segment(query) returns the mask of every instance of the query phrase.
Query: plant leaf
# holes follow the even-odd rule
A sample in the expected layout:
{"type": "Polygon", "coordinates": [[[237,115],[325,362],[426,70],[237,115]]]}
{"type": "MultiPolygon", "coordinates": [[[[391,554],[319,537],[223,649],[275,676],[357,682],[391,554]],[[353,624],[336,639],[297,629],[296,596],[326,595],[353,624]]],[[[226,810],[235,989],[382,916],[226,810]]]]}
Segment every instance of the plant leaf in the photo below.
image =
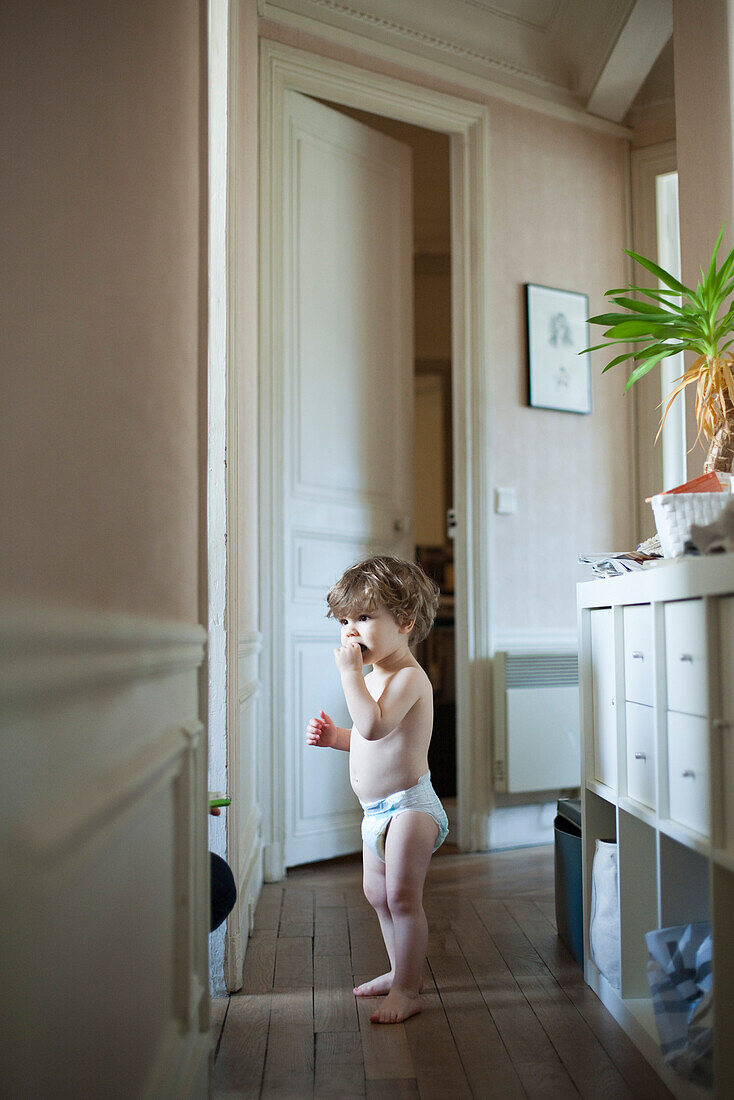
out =
{"type": "Polygon", "coordinates": [[[718,274],[716,283],[718,292],[725,298],[731,291],[724,291],[721,289],[730,277],[734,266],[734,247],[730,252],[723,262],[718,274]]]}
{"type": "Polygon", "coordinates": [[[612,341],[607,341],[603,343],[581,349],[577,354],[580,355],[601,350],[610,350],[616,345],[629,342],[624,340],[614,340],[612,341]]]}
{"type": "Polygon", "coordinates": [[[634,356],[630,351],[616,357],[612,360],[603,368],[601,373],[604,373],[613,367],[633,357],[634,356]]]}
{"type": "MultiPolygon", "coordinates": [[[[611,299],[616,304],[635,312],[658,316],[664,318],[668,316],[668,312],[660,309],[660,306],[622,296],[616,296],[611,299]]],[[[610,297],[608,291],[606,296],[610,297]]]]}
{"type": "Polygon", "coordinates": [[[603,334],[609,338],[648,338],[652,340],[664,339],[677,336],[684,336],[698,335],[698,333],[691,333],[690,326],[672,321],[666,324],[646,320],[641,319],[627,319],[613,326],[603,334]]]}
{"type": "Polygon", "coordinates": [[[633,371],[627,380],[625,387],[625,393],[631,388],[633,384],[649,372],[664,355],[657,355],[639,364],[633,371]]]}
{"type": "Polygon", "coordinates": [[[588,323],[607,326],[612,326],[622,321],[627,319],[628,314],[618,313],[611,313],[607,314],[601,314],[588,318],[588,323]]]}
{"type": "Polygon", "coordinates": [[[630,286],[627,291],[641,294],[659,303],[663,308],[667,309],[674,308],[679,309],[684,307],[678,305],[677,299],[681,296],[670,290],[663,288],[656,289],[645,287],[630,286]]]}
{"type": "Polygon", "coordinates": [[[645,258],[630,250],[624,250],[628,255],[652,274],[667,286],[674,290],[676,293],[689,295],[693,294],[690,290],[670,273],[652,261],[645,258]]]}
{"type": "Polygon", "coordinates": [[[677,354],[687,349],[687,344],[673,344],[666,343],[653,345],[636,353],[633,357],[638,360],[649,357],[660,352],[662,357],[666,357],[677,354]]]}
{"type": "Polygon", "coordinates": [[[724,226],[722,226],[716,241],[711,258],[706,279],[707,282],[711,282],[714,280],[716,272],[716,263],[718,251],[723,237],[724,230],[724,226]]]}

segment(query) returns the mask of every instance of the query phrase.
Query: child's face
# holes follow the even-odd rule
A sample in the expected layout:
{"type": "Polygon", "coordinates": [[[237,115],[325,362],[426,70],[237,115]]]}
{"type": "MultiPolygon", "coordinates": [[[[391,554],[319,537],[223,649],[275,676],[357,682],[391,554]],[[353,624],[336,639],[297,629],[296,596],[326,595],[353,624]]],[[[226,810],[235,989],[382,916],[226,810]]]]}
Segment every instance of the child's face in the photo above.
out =
{"type": "Polygon", "coordinates": [[[355,641],[361,646],[364,664],[378,663],[397,650],[406,648],[412,624],[401,627],[391,612],[382,605],[378,605],[374,610],[363,610],[358,607],[351,610],[340,618],[342,644],[355,641]]]}

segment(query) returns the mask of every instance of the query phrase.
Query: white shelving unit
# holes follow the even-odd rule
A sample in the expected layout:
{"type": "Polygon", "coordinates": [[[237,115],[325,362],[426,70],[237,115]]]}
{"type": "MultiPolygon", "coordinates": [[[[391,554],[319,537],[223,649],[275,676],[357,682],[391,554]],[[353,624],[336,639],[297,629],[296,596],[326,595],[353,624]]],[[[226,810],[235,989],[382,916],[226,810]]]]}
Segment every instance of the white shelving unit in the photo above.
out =
{"type": "Polygon", "coordinates": [[[646,972],[647,952],[643,933],[655,928],[704,920],[713,922],[715,1053],[715,1097],[734,1097],[734,856],[734,554],[717,557],[677,559],[623,578],[594,581],[578,585],[581,717],[585,978],[678,1098],[712,1096],[711,1091],[685,1081],[662,1062],[646,972]],[[592,863],[597,839],[618,841],[621,989],[612,987],[592,961],[588,940],[592,863]]]}

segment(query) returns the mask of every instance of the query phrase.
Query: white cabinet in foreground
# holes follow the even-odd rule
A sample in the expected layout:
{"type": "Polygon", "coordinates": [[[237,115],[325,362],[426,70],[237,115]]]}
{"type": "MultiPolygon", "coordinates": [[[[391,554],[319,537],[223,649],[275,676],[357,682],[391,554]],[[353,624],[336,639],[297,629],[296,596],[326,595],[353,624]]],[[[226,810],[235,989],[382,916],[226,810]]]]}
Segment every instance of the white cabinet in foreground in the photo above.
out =
{"type": "Polygon", "coordinates": [[[715,1097],[734,1096],[734,1045],[728,1040],[734,1031],[734,909],[734,553],[713,558],[678,559],[626,577],[588,582],[578,586],[582,775],[582,824],[586,979],[678,1098],[712,1096],[710,1092],[675,1075],[662,1061],[646,971],[645,932],[670,925],[711,921],[714,948],[715,1097]],[[592,862],[597,839],[618,841],[621,988],[613,988],[595,966],[589,948],[592,862]]]}

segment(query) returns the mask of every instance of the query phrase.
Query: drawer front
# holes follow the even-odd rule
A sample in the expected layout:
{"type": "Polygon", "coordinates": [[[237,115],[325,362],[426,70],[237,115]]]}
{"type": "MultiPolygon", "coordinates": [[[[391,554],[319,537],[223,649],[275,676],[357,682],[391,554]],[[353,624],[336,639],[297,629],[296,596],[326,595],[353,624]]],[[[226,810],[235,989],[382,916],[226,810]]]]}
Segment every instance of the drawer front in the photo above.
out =
{"type": "Polygon", "coordinates": [[[708,715],[708,676],[705,610],[702,599],[669,602],[665,607],[666,666],[668,708],[683,713],[704,716],[708,715]]]}
{"type": "Polygon", "coordinates": [[[625,694],[627,700],[652,706],[654,702],[653,626],[652,609],[649,605],[626,606],[623,611],[624,637],[625,694]]]}
{"type": "Polygon", "coordinates": [[[668,713],[668,784],[670,817],[675,821],[705,836],[709,836],[709,744],[707,719],[673,712],[668,713]]]}
{"type": "Polygon", "coordinates": [[[655,709],[641,704],[629,702],[626,705],[626,733],[627,789],[629,797],[653,809],[656,803],[655,792],[655,709]]]}
{"type": "Polygon", "coordinates": [[[722,780],[725,835],[725,843],[730,851],[734,851],[734,597],[727,596],[718,600],[719,624],[719,679],[721,694],[721,716],[726,724],[722,731],[723,776],[722,780]]]}
{"type": "Polygon", "coordinates": [[[614,654],[612,609],[595,609],[590,612],[593,719],[593,778],[615,790],[617,789],[617,745],[616,712],[614,693],[614,654]]]}
{"type": "Polygon", "coordinates": [[[734,723],[734,597],[729,596],[718,600],[719,634],[719,668],[722,709],[722,717],[729,723],[734,723]]]}

